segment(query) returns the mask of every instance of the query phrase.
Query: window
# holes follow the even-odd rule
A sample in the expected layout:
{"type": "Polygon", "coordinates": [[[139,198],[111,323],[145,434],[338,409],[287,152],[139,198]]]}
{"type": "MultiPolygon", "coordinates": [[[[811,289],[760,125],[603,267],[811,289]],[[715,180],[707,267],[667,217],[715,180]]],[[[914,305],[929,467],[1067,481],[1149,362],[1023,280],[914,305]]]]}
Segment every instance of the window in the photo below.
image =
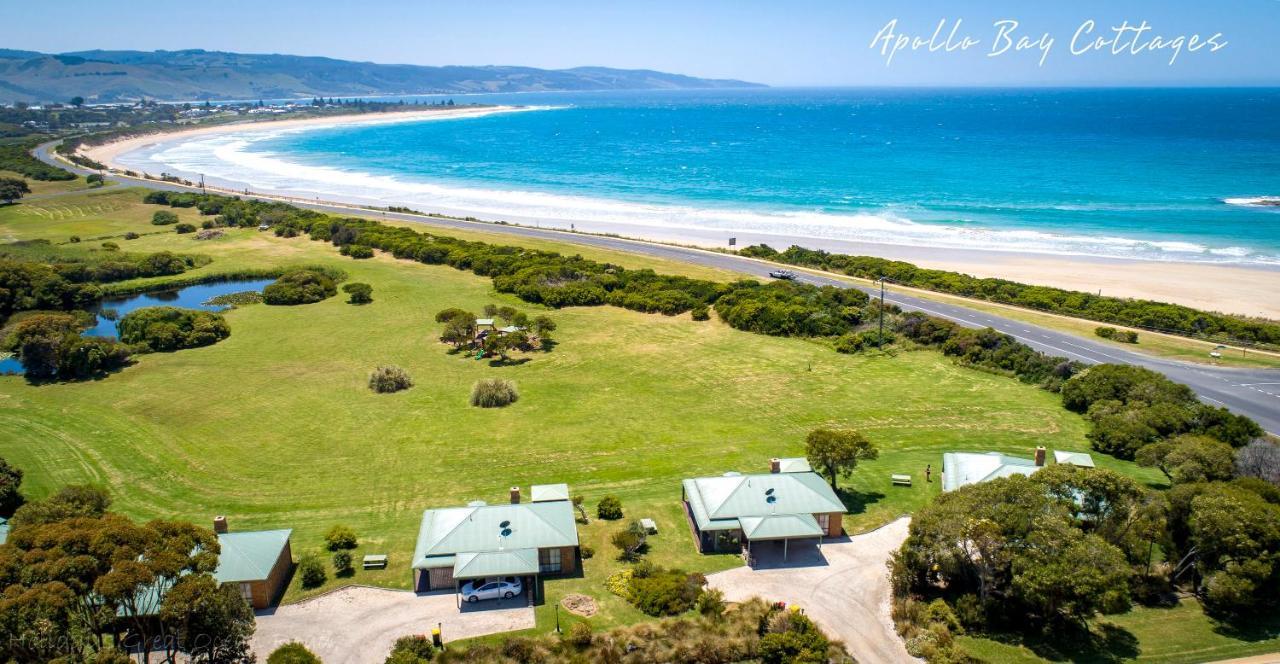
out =
{"type": "Polygon", "coordinates": [[[829,525],[830,515],[825,513],[816,515],[818,526],[825,532],[823,533],[829,532],[829,525]]]}
{"type": "Polygon", "coordinates": [[[239,584],[240,593],[243,599],[252,604],[253,599],[252,592],[252,584],[243,582],[239,584]]]}
{"type": "Polygon", "coordinates": [[[562,570],[561,555],[561,549],[557,548],[541,549],[539,552],[539,560],[540,572],[545,573],[557,573],[562,570]]]}

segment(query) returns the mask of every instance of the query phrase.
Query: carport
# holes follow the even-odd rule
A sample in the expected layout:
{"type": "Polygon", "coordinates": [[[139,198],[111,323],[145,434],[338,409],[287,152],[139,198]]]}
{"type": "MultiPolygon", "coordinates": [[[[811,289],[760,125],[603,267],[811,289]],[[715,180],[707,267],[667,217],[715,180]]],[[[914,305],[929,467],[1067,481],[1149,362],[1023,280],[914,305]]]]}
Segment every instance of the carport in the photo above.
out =
{"type": "Polygon", "coordinates": [[[809,514],[778,514],[765,516],[745,516],[739,518],[746,544],[747,560],[752,561],[752,545],[764,542],[781,542],[783,549],[783,561],[787,559],[790,545],[793,540],[815,541],[820,549],[824,531],[813,516],[809,514]]]}
{"type": "Polygon", "coordinates": [[[522,583],[532,599],[536,600],[537,585],[536,581],[539,570],[539,558],[537,549],[528,548],[501,551],[460,553],[456,557],[453,573],[455,585],[455,595],[458,607],[462,608],[461,587],[466,581],[507,576],[521,577],[522,583]]]}

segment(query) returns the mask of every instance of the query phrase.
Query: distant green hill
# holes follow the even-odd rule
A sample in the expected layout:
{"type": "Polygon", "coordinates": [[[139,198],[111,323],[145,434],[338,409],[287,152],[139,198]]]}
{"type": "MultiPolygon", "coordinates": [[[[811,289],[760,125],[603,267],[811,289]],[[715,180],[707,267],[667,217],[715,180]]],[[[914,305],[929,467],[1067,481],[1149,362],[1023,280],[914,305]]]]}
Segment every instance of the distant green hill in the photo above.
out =
{"type": "Polygon", "coordinates": [[[647,70],[625,70],[595,67],[554,70],[509,66],[443,66],[391,65],[313,57],[270,54],[244,54],[198,50],[140,52],[99,50],[57,54],[0,49],[0,102],[64,102],[77,95],[93,103],[144,99],[177,100],[273,99],[316,96],[635,89],[696,89],[764,86],[743,81],[699,78],[647,70]]]}

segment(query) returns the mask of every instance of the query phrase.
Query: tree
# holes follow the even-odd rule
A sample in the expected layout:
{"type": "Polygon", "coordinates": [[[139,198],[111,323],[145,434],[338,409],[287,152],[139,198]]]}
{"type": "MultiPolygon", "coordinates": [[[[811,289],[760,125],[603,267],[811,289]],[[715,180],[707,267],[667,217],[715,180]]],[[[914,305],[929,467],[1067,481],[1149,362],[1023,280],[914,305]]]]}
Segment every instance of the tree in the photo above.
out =
{"type": "Polygon", "coordinates": [[[620,558],[625,561],[635,561],[641,556],[647,546],[647,533],[638,522],[633,521],[626,529],[614,533],[611,537],[611,542],[620,552],[620,558]]]}
{"type": "Polygon", "coordinates": [[[332,560],[336,576],[344,577],[352,575],[354,572],[352,552],[346,550],[340,550],[333,553],[332,560]]]}
{"type": "Polygon", "coordinates": [[[367,304],[372,302],[372,286],[367,283],[350,283],[343,286],[343,291],[349,295],[348,303],[353,304],[367,304]]]}
{"type": "Polygon", "coordinates": [[[253,662],[249,641],[255,629],[255,619],[251,607],[240,594],[236,584],[219,585],[209,574],[193,574],[180,578],[165,595],[160,608],[160,618],[173,638],[171,642],[182,646],[193,663],[224,664],[253,662]]]}
{"type": "Polygon", "coordinates": [[[878,459],[878,450],[876,446],[857,431],[846,429],[820,429],[810,431],[806,439],[806,457],[812,466],[825,473],[834,492],[837,488],[837,476],[847,477],[854,471],[859,461],[878,459]]]}
{"type": "Polygon", "coordinates": [[[333,278],[314,270],[303,269],[285,273],[274,282],[263,289],[263,302],[269,305],[294,305],[318,302],[336,294],[337,288],[333,278]]]}
{"type": "Polygon", "coordinates": [[[588,523],[588,517],[584,507],[585,497],[579,494],[572,495],[571,501],[572,505],[578,514],[578,521],[584,524],[588,523]]]}
{"type": "Polygon", "coordinates": [[[1232,477],[1234,469],[1234,451],[1230,445],[1210,437],[1199,435],[1184,435],[1148,445],[1138,451],[1136,458],[1139,465],[1159,468],[1173,483],[1183,483],[1227,480],[1232,477]]]}
{"type": "Polygon", "coordinates": [[[1257,439],[1237,451],[1236,458],[1236,471],[1239,476],[1259,478],[1280,487],[1280,446],[1266,440],[1257,439]]]}
{"type": "Polygon", "coordinates": [[[476,318],[474,314],[459,308],[450,308],[437,313],[435,318],[436,322],[446,324],[441,335],[441,340],[452,345],[456,348],[472,342],[475,337],[476,329],[476,318]]]}
{"type": "Polygon", "coordinates": [[[75,96],[71,98],[70,102],[74,107],[78,108],[84,105],[85,101],[84,97],[80,96],[75,96]]]}
{"type": "Polygon", "coordinates": [[[30,189],[26,181],[22,179],[9,177],[0,177],[0,200],[7,204],[10,204],[20,199],[26,194],[30,194],[30,189]]]}
{"type": "Polygon", "coordinates": [[[228,337],[231,331],[223,316],[213,312],[160,306],[137,309],[125,315],[118,323],[119,337],[122,342],[141,346],[156,352],[168,352],[183,349],[210,345],[228,337]]]}
{"type": "Polygon", "coordinates": [[[22,505],[24,499],[20,492],[20,487],[23,477],[23,470],[9,464],[7,460],[0,458],[0,516],[10,517],[16,509],[22,505]]]}
{"type": "Polygon", "coordinates": [[[90,485],[70,485],[64,487],[45,499],[25,504],[15,512],[10,524],[15,530],[21,527],[52,523],[74,518],[97,518],[103,516],[111,505],[111,498],[103,488],[90,485]]]}
{"type": "Polygon", "coordinates": [[[549,316],[543,315],[538,315],[532,321],[531,328],[536,335],[543,339],[548,338],[550,333],[556,330],[556,324],[549,316]]]}
{"type": "Polygon", "coordinates": [[[1207,609],[1215,614],[1236,616],[1250,612],[1262,605],[1274,604],[1280,592],[1280,576],[1277,569],[1280,556],[1280,507],[1269,503],[1259,496],[1242,488],[1224,484],[1208,484],[1190,502],[1190,512],[1187,524],[1189,552],[1198,558],[1197,569],[1206,577],[1203,589],[1207,609]]]}
{"type": "Polygon", "coordinates": [[[326,543],[329,550],[334,551],[346,549],[355,549],[358,545],[358,540],[356,534],[353,529],[345,525],[338,524],[331,527],[327,532],[325,536],[326,543]]]}

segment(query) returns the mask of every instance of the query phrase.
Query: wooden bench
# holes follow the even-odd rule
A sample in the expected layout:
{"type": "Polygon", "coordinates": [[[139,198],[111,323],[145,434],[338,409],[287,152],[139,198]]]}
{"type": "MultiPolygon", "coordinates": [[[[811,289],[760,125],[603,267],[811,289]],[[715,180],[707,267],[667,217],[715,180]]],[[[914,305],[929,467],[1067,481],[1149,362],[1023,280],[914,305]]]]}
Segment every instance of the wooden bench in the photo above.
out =
{"type": "Polygon", "coordinates": [[[912,486],[912,478],[910,475],[898,474],[892,474],[891,477],[892,484],[896,486],[912,486]]]}
{"type": "Polygon", "coordinates": [[[362,564],[363,569],[386,569],[388,562],[388,556],[384,554],[382,555],[366,555],[363,557],[362,564]]]}

